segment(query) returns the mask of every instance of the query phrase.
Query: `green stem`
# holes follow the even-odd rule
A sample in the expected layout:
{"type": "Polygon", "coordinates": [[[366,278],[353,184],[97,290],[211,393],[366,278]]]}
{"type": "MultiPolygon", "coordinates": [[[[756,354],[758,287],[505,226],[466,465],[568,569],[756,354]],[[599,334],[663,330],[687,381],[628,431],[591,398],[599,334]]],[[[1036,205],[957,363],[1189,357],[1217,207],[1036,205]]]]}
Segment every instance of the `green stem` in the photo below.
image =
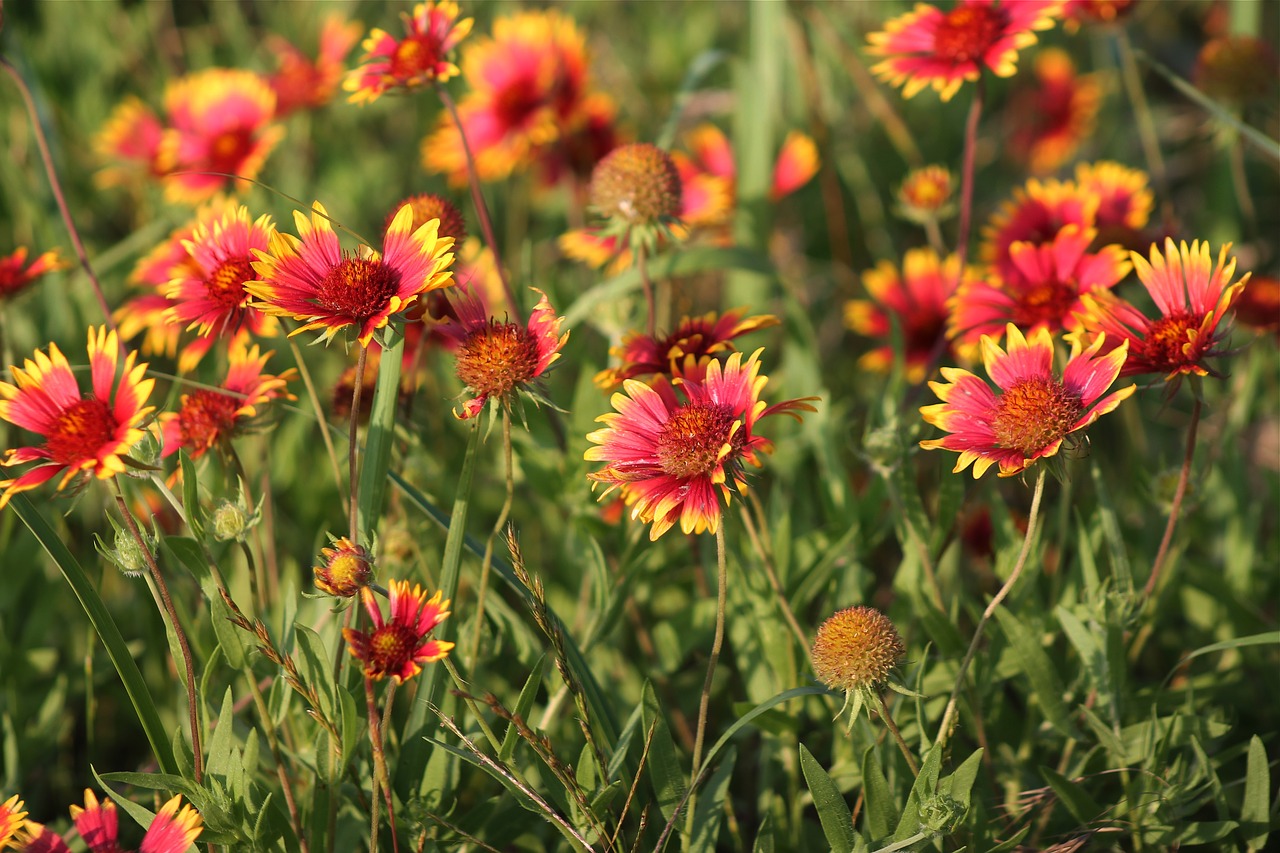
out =
{"type": "Polygon", "coordinates": [[[1132,44],[1126,28],[1119,26],[1113,28],[1121,63],[1121,75],[1134,111],[1139,137],[1145,157],[1160,196],[1167,203],[1169,198],[1167,174],[1152,113],[1143,88],[1132,44]]]}
{"type": "Polygon", "coordinates": [[[1172,503],[1170,513],[1152,569],[1143,591],[1144,598],[1150,598],[1154,592],[1166,560],[1188,486],[1190,471],[1193,460],[1199,424],[1203,406],[1200,398],[1197,394],[1194,401],[1183,462],[1172,503]]]}
{"type": "Polygon", "coordinates": [[[976,652],[986,625],[1017,582],[1027,561],[1036,527],[1047,470],[1042,466],[1036,482],[1028,518],[1027,529],[1021,549],[1012,573],[985,610],[976,628],[972,639],[960,666],[935,742],[938,747],[945,745],[951,734],[957,713],[959,695],[963,688],[967,671],[976,652]]]}
{"type": "Polygon", "coordinates": [[[353,387],[348,440],[349,460],[348,458],[349,518],[350,540],[353,545],[360,545],[359,515],[358,508],[359,483],[358,476],[359,466],[358,462],[359,452],[358,440],[359,412],[367,360],[368,345],[361,345],[358,356],[353,387]]]}
{"type": "Polygon", "coordinates": [[[307,839],[298,809],[289,773],[286,769],[278,735],[259,685],[250,665],[246,662],[243,671],[253,698],[254,705],[262,724],[267,741],[275,763],[277,776],[282,788],[286,804],[302,853],[308,853],[309,848],[307,839]]]}
{"type": "MultiPolygon", "coordinates": [[[[727,602],[727,571],[724,526],[726,521],[722,516],[716,530],[717,568],[717,606],[714,638],[709,658],[707,671],[700,699],[693,752],[691,779],[697,779],[701,766],[712,685],[723,643],[727,602]]],[[[696,792],[690,798],[687,812],[691,821],[695,811],[696,792]]]]}
{"type": "Polygon", "coordinates": [[[505,499],[496,522],[487,540],[483,558],[474,619],[470,653],[470,668],[474,673],[480,653],[480,645],[485,602],[489,581],[495,540],[505,525],[513,504],[514,488],[513,459],[513,451],[511,439],[511,421],[509,409],[505,402],[502,408],[502,429],[506,490],[505,499]]]}
{"type": "Polygon", "coordinates": [[[643,291],[645,297],[647,314],[646,329],[648,337],[653,340],[656,336],[656,310],[654,293],[648,270],[646,259],[647,249],[642,241],[636,252],[636,266],[641,279],[643,291]]]}
{"type": "Polygon", "coordinates": [[[322,405],[319,399],[315,386],[300,349],[293,338],[287,338],[288,342],[295,360],[296,366],[305,386],[332,467],[335,483],[341,484],[340,464],[329,430],[328,422],[322,405]]]}
{"type": "Polygon", "coordinates": [[[914,777],[919,775],[919,766],[915,757],[911,752],[898,727],[892,718],[883,693],[877,693],[877,698],[879,703],[878,714],[895,740],[914,777]]]}

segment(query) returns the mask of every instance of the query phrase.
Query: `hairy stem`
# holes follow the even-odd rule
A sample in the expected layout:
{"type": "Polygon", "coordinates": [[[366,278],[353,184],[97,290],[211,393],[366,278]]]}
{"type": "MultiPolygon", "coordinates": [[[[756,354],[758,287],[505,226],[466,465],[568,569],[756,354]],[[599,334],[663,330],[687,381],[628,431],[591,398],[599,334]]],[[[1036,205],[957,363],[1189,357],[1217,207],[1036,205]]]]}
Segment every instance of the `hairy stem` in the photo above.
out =
{"type": "Polygon", "coordinates": [[[636,253],[636,267],[640,276],[646,303],[647,316],[646,325],[646,332],[650,339],[656,338],[656,310],[653,286],[647,268],[647,248],[642,242],[636,253]]]}
{"type": "Polygon", "coordinates": [[[919,775],[919,765],[902,736],[898,727],[892,718],[883,693],[877,693],[879,703],[878,714],[895,740],[914,777],[919,775]]]}

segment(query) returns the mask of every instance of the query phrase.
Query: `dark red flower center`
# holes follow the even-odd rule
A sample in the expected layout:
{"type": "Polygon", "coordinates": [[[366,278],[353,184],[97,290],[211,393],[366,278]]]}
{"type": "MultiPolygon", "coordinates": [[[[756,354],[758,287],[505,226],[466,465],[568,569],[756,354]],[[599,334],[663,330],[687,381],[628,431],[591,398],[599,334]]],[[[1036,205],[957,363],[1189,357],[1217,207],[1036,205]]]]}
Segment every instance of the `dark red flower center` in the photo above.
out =
{"type": "Polygon", "coordinates": [[[45,447],[54,461],[64,465],[78,465],[89,459],[96,459],[115,437],[119,425],[113,413],[107,404],[93,396],[87,396],[74,403],[59,414],[49,431],[45,447]]]}
{"type": "Polygon", "coordinates": [[[1194,364],[1201,359],[1206,348],[1199,338],[1200,319],[1185,310],[1152,322],[1142,341],[1142,354],[1158,371],[1169,372],[1194,364]],[[1191,342],[1188,350],[1183,349],[1191,342]]]}
{"type": "Polygon", "coordinates": [[[337,317],[349,318],[353,321],[363,321],[379,315],[387,309],[390,298],[399,292],[400,273],[382,261],[357,258],[346,258],[331,269],[317,287],[315,298],[319,306],[337,317]]]}
{"type": "Polygon", "coordinates": [[[657,452],[660,468],[669,475],[679,478],[691,478],[710,474],[720,461],[720,454],[727,442],[730,446],[729,459],[747,440],[741,425],[730,438],[730,430],[737,421],[730,407],[711,403],[698,403],[683,406],[676,410],[664,425],[659,436],[657,452]]]}
{"type": "Polygon", "coordinates": [[[1022,380],[1000,395],[993,421],[993,429],[999,447],[1017,450],[1028,458],[1067,435],[1079,419],[1084,409],[1081,399],[1069,391],[1059,382],[1047,378],[1035,377],[1022,380]]]}
{"type": "Polygon", "coordinates": [[[1000,37],[1006,26],[1005,16],[999,10],[985,6],[976,6],[958,5],[939,22],[935,34],[934,52],[941,58],[957,64],[981,60],[1000,37]]]}
{"type": "Polygon", "coordinates": [[[494,94],[493,109],[499,120],[499,126],[505,130],[519,129],[524,127],[535,112],[545,105],[546,97],[532,77],[522,77],[501,88],[494,94]]]}
{"type": "Polygon", "coordinates": [[[913,358],[924,359],[930,355],[945,331],[946,323],[945,315],[926,310],[921,310],[903,318],[905,322],[904,334],[905,338],[905,349],[909,361],[913,358]]]}
{"type": "Polygon", "coordinates": [[[196,457],[223,437],[229,437],[236,421],[235,412],[241,405],[241,401],[229,395],[201,389],[185,397],[178,419],[183,446],[196,457]]]}
{"type": "Polygon", "coordinates": [[[256,280],[257,276],[247,258],[236,258],[224,261],[205,281],[208,296],[226,310],[238,308],[243,305],[245,299],[244,282],[256,280]]]}
{"type": "Polygon", "coordinates": [[[441,60],[438,41],[425,34],[407,37],[399,43],[389,59],[389,74],[398,80],[405,81],[423,75],[433,75],[436,66],[441,60]]]}
{"type": "Polygon", "coordinates": [[[251,129],[242,127],[227,130],[214,137],[209,145],[209,164],[211,171],[236,174],[254,146],[251,129]]]}
{"type": "Polygon", "coordinates": [[[419,637],[411,627],[392,620],[380,628],[375,629],[368,639],[366,663],[365,669],[374,677],[381,677],[387,675],[400,675],[413,660],[418,646],[419,637]]]}
{"type": "Polygon", "coordinates": [[[1055,330],[1062,327],[1071,307],[1078,300],[1078,291],[1075,282],[1062,282],[1055,279],[1016,286],[1012,294],[1015,300],[1011,321],[1021,329],[1029,329],[1043,323],[1055,330]]]}
{"type": "Polygon", "coordinates": [[[488,324],[472,332],[458,350],[456,357],[456,369],[459,379],[478,396],[503,396],[518,386],[533,379],[538,373],[539,353],[536,338],[523,327],[514,323],[491,320],[488,324]]]}

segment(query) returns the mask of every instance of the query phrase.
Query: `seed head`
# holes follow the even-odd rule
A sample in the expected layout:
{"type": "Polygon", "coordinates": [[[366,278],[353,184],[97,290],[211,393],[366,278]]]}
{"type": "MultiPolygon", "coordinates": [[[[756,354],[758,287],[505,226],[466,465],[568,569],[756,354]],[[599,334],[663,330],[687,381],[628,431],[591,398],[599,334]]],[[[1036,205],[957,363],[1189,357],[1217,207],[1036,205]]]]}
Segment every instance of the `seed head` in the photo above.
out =
{"type": "Polygon", "coordinates": [[[814,669],[819,679],[828,686],[850,692],[879,687],[887,681],[890,672],[905,655],[905,647],[892,622],[877,609],[866,606],[855,606],[838,611],[819,627],[812,651],[814,669]]]}
{"type": "Polygon", "coordinates": [[[636,143],[617,147],[598,163],[593,172],[590,187],[591,205],[603,216],[632,225],[655,225],[678,216],[682,198],[682,186],[678,170],[671,158],[663,149],[649,143],[636,143]]]}
{"type": "Polygon", "coordinates": [[[467,235],[465,221],[459,209],[449,200],[439,195],[430,193],[422,193],[405,198],[395,206],[388,214],[384,224],[384,230],[389,228],[395,216],[406,203],[412,207],[413,218],[411,227],[414,231],[432,219],[439,219],[438,237],[453,237],[456,246],[461,246],[467,235]]]}

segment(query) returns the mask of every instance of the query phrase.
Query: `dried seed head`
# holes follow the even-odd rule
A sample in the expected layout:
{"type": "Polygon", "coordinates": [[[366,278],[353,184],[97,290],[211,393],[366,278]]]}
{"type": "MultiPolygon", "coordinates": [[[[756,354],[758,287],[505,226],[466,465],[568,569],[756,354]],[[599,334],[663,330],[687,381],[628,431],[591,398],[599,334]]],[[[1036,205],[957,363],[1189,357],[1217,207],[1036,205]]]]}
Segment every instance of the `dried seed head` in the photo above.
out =
{"type": "Polygon", "coordinates": [[[617,147],[598,163],[593,172],[590,187],[591,204],[602,216],[616,218],[633,225],[652,225],[677,216],[681,206],[682,186],[678,170],[666,151],[649,143],[637,143],[617,147]]]}
{"type": "Polygon", "coordinates": [[[396,204],[388,214],[384,224],[384,230],[388,228],[403,205],[408,204],[412,207],[413,218],[411,227],[414,231],[432,219],[439,219],[438,237],[453,237],[456,246],[461,246],[467,235],[464,218],[458,208],[449,200],[439,195],[430,193],[423,193],[408,197],[396,204]]]}
{"type": "Polygon", "coordinates": [[[892,622],[877,609],[866,606],[857,606],[840,610],[824,622],[817,632],[812,651],[814,669],[819,679],[828,686],[848,692],[877,687],[885,683],[889,674],[905,654],[905,647],[892,622]]]}

